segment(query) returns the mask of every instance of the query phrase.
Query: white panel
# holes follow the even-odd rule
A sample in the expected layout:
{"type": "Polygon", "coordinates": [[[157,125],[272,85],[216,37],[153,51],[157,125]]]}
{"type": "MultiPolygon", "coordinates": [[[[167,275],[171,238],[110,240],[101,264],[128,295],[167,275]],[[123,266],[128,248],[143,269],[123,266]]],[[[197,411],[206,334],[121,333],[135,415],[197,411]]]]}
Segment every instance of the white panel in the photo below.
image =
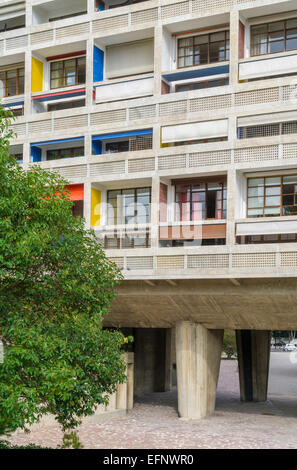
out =
{"type": "Polygon", "coordinates": [[[125,82],[114,83],[102,86],[96,86],[96,102],[110,101],[114,101],[122,99],[132,98],[140,96],[147,96],[153,94],[153,89],[154,81],[152,77],[147,79],[137,80],[132,80],[125,82]]]}
{"type": "Polygon", "coordinates": [[[242,80],[260,77],[266,76],[270,76],[286,74],[293,73],[297,71],[297,55],[293,54],[288,56],[258,60],[256,61],[251,61],[239,64],[239,79],[242,80]]]}
{"type": "Polygon", "coordinates": [[[282,112],[270,114],[262,114],[258,115],[248,116],[239,117],[237,121],[239,127],[246,126],[266,124],[283,122],[292,121],[296,121],[297,119],[296,111],[288,111],[286,112],[282,112]]]}
{"type": "Polygon", "coordinates": [[[167,126],[162,128],[162,143],[181,142],[179,141],[196,140],[213,138],[222,137],[226,137],[228,134],[228,119],[220,120],[178,125],[172,126],[167,126]]]}
{"type": "Polygon", "coordinates": [[[154,48],[153,39],[149,39],[147,40],[130,43],[126,43],[118,45],[108,46],[106,49],[106,74],[107,78],[113,78],[120,77],[142,73],[152,72],[154,64],[154,48]]]}
{"type": "Polygon", "coordinates": [[[262,222],[240,223],[236,224],[236,235],[240,236],[245,235],[254,235],[277,234],[282,234],[297,233],[297,221],[275,221],[271,222],[262,222]]]}

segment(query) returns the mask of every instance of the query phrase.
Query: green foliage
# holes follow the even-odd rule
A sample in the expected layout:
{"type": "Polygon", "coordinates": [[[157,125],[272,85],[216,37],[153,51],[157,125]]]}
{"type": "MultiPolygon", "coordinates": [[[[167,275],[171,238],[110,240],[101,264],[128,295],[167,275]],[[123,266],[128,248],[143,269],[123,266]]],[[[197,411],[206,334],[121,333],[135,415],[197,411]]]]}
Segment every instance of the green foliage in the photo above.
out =
{"type": "Polygon", "coordinates": [[[4,363],[0,365],[0,435],[5,435],[19,427],[24,429],[47,413],[53,413],[64,430],[71,429],[78,425],[82,417],[93,413],[97,405],[108,403],[108,395],[115,391],[117,382],[125,382],[125,366],[121,348],[126,341],[121,332],[102,330],[102,321],[115,295],[115,288],[122,277],[116,265],[107,259],[93,231],[84,229],[84,219],[72,217],[72,203],[64,186],[66,182],[56,174],[42,170],[36,164],[26,173],[9,153],[9,120],[11,116],[0,107],[1,129],[0,144],[0,337],[4,346],[4,363]]]}
{"type": "Polygon", "coordinates": [[[34,444],[29,444],[25,446],[15,446],[9,443],[8,441],[4,440],[0,440],[0,450],[5,449],[15,450],[16,449],[24,449],[28,450],[35,449],[48,449],[50,448],[42,447],[38,446],[34,444]]]}
{"type": "Polygon", "coordinates": [[[237,352],[236,339],[235,332],[232,330],[226,330],[224,331],[223,348],[223,352],[227,355],[227,359],[231,359],[235,356],[236,358],[237,352]]]}

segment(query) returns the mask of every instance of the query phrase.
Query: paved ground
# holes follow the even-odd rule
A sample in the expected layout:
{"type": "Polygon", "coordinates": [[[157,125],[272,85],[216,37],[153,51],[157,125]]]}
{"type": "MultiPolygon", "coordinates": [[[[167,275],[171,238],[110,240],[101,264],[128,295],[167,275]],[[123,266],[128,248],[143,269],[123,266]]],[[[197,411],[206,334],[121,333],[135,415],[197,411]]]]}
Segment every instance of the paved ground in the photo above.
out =
{"type": "MultiPolygon", "coordinates": [[[[291,356],[290,353],[274,352],[271,356],[271,364],[269,390],[269,401],[265,403],[255,403],[245,404],[240,402],[239,395],[237,361],[222,361],[217,396],[217,404],[214,416],[200,421],[183,421],[178,418],[176,409],[177,401],[176,389],[168,393],[148,395],[136,402],[134,409],[126,416],[98,424],[85,424],[80,427],[79,436],[85,448],[104,448],[108,449],[117,448],[146,448],[150,449],[167,448],[187,449],[198,448],[292,448],[297,449],[297,355],[291,356]]],[[[45,446],[54,447],[61,443],[62,434],[56,426],[38,426],[28,435],[20,431],[16,432],[10,440],[15,444],[26,444],[30,442],[45,446]]]]}

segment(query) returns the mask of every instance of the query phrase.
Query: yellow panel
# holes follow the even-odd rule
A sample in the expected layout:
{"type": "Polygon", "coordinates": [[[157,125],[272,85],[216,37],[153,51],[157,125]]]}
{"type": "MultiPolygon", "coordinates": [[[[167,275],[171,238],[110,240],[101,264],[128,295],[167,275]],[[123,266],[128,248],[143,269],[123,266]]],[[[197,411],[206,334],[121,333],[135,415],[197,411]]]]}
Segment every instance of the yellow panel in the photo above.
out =
{"type": "Polygon", "coordinates": [[[31,87],[31,91],[34,92],[38,92],[43,90],[43,63],[35,58],[33,56],[32,58],[32,68],[31,87]]]}
{"type": "Polygon", "coordinates": [[[98,189],[91,188],[91,226],[96,226],[100,225],[101,213],[101,191],[97,190],[98,189]]]}
{"type": "Polygon", "coordinates": [[[163,148],[167,147],[170,145],[167,143],[162,143],[162,135],[161,133],[160,140],[160,147],[163,148]]]}

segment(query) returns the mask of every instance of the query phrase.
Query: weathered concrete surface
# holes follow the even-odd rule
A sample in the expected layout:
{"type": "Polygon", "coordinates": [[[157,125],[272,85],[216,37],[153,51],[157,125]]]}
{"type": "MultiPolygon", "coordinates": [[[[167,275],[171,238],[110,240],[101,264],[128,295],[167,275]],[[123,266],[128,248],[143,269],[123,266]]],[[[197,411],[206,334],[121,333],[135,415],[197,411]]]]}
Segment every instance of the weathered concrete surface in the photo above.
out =
{"type": "Polygon", "coordinates": [[[262,279],[242,279],[234,281],[229,279],[175,280],[173,285],[164,280],[155,280],[149,284],[144,281],[125,281],[119,286],[118,295],[113,303],[111,312],[105,319],[105,324],[111,326],[154,328],[168,328],[183,320],[199,323],[209,329],[235,329],[278,330],[297,329],[297,279],[293,278],[272,279],[264,278],[262,279]]]}
{"type": "Polygon", "coordinates": [[[212,414],[215,407],[216,392],[218,379],[221,356],[223,335],[223,330],[209,330],[201,325],[189,322],[179,322],[176,326],[176,344],[178,403],[178,411],[181,418],[194,419],[200,419],[212,414]]]}

